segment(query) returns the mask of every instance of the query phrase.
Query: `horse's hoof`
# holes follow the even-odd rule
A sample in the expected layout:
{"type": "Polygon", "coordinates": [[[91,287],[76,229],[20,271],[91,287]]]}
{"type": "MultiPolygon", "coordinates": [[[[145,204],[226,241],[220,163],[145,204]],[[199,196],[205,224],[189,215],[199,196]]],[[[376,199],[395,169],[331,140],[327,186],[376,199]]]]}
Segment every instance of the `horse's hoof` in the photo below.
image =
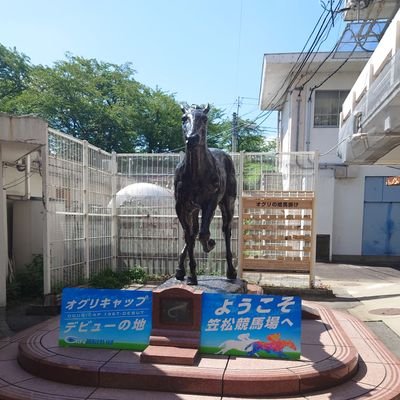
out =
{"type": "Polygon", "coordinates": [[[208,245],[209,251],[213,250],[216,244],[215,240],[213,239],[211,239],[208,241],[208,245]]]}
{"type": "Polygon", "coordinates": [[[197,278],[196,276],[192,277],[194,276],[189,276],[187,279],[187,284],[190,285],[197,285],[198,283],[197,278]]]}
{"type": "Polygon", "coordinates": [[[209,239],[204,245],[203,243],[203,248],[204,252],[208,253],[212,251],[214,248],[216,244],[215,240],[213,239],[209,239]]]}
{"type": "Polygon", "coordinates": [[[177,270],[176,271],[175,278],[178,280],[183,281],[185,276],[185,272],[179,269],[177,270]]]}
{"type": "Polygon", "coordinates": [[[235,271],[228,271],[227,274],[227,279],[233,280],[237,278],[237,272],[235,271]]]}

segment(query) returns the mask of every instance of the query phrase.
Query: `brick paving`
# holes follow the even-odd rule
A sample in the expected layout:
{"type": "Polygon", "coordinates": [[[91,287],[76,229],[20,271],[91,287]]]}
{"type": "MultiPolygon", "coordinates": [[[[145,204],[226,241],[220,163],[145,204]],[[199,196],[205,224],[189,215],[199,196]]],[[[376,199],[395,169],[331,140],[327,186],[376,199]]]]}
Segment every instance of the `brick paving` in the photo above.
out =
{"type": "Polygon", "coordinates": [[[351,315],[329,309],[317,303],[304,302],[307,309],[319,314],[320,319],[303,319],[302,358],[298,361],[273,360],[224,356],[202,357],[196,366],[181,366],[140,364],[139,353],[128,351],[68,348],[58,348],[58,318],[54,318],[7,338],[0,339],[0,399],[36,400],[67,399],[115,400],[134,399],[212,399],[257,398],[272,399],[276,398],[317,400],[322,399],[400,399],[400,362],[363,323],[351,315]]]}

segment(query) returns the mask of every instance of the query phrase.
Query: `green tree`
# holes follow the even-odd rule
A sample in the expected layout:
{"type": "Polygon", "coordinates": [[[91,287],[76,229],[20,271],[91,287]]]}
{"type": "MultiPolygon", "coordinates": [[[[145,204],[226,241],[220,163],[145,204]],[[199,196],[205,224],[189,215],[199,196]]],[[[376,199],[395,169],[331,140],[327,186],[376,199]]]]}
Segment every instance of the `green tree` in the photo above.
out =
{"type": "Polygon", "coordinates": [[[29,77],[31,69],[30,61],[28,57],[15,49],[8,49],[0,43],[0,111],[6,111],[6,104],[7,100],[22,93],[26,88],[29,81],[29,77]]]}
{"type": "Polygon", "coordinates": [[[265,152],[272,151],[274,146],[271,142],[267,142],[265,136],[264,136],[262,127],[250,120],[245,120],[238,118],[238,147],[239,151],[252,152],[265,152]]]}
{"type": "MultiPolygon", "coordinates": [[[[237,146],[238,151],[253,152],[264,152],[275,151],[276,145],[274,141],[266,141],[262,128],[250,120],[238,118],[237,123],[237,137],[238,141],[237,146]]],[[[231,151],[232,145],[232,121],[226,118],[221,110],[217,109],[214,114],[209,125],[208,143],[210,147],[214,147],[224,149],[227,151],[231,151]]]]}
{"type": "Polygon", "coordinates": [[[141,152],[158,153],[172,151],[183,148],[183,144],[181,130],[181,108],[172,95],[169,95],[157,88],[156,90],[146,89],[144,92],[143,100],[141,104],[140,113],[141,120],[136,145],[136,149],[141,152]]]}
{"type": "Polygon", "coordinates": [[[133,79],[134,71],[129,64],[117,65],[67,55],[67,60],[56,62],[53,68],[38,66],[32,69],[30,86],[20,95],[14,98],[10,105],[9,111],[19,114],[24,113],[33,113],[48,121],[49,125],[54,128],[89,142],[108,151],[132,151],[137,135],[136,129],[139,116],[135,106],[139,101],[144,87],[133,79]]]}
{"type": "MultiPolygon", "coordinates": [[[[55,63],[52,67],[42,66],[31,66],[28,57],[19,53],[15,49],[11,51],[0,45],[0,91],[0,110],[16,114],[35,114],[48,121],[49,126],[84,140],[107,151],[125,152],[166,152],[184,149],[181,127],[181,109],[174,96],[157,89],[153,90],[135,80],[135,72],[130,63],[118,65],[66,54],[66,59],[55,63]]],[[[223,110],[212,106],[209,115],[209,126],[208,141],[209,147],[215,147],[231,151],[232,129],[231,121],[225,117],[223,110]]],[[[238,119],[238,151],[266,151],[266,145],[260,128],[250,121],[238,119]]]]}

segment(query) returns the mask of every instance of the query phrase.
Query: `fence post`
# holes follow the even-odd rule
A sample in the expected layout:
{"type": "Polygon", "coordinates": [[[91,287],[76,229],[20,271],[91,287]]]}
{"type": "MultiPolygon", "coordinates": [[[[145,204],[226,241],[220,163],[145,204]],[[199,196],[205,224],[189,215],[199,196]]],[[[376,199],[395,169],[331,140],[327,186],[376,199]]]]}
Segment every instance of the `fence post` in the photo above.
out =
{"type": "MultiPolygon", "coordinates": [[[[178,217],[176,216],[177,225],[178,229],[177,228],[178,236],[178,255],[177,260],[178,258],[180,253],[183,249],[185,245],[184,234],[183,230],[179,221],[178,217]]],[[[182,162],[185,156],[185,152],[181,151],[179,153],[179,162],[182,162]]]]}
{"type": "Polygon", "coordinates": [[[7,215],[6,190],[3,190],[3,165],[2,156],[3,152],[1,142],[0,145],[0,308],[6,307],[6,286],[8,266],[8,256],[7,233],[7,215]]]}
{"type": "Polygon", "coordinates": [[[118,169],[117,160],[117,156],[115,151],[113,151],[111,157],[111,188],[112,194],[111,203],[112,207],[111,214],[111,243],[112,263],[111,267],[114,272],[117,268],[117,260],[118,240],[117,233],[118,229],[117,222],[118,224],[117,217],[116,197],[117,189],[117,175],[118,169]]]}
{"type": "Polygon", "coordinates": [[[242,254],[243,250],[242,249],[243,223],[243,214],[242,210],[243,204],[242,205],[243,199],[243,192],[244,170],[244,153],[242,150],[239,154],[239,169],[238,192],[238,230],[237,249],[238,255],[237,253],[238,267],[238,275],[241,279],[243,272],[242,263],[243,259],[242,254]]]}
{"type": "MultiPolygon", "coordinates": [[[[50,185],[49,178],[49,151],[48,138],[46,145],[41,148],[41,163],[42,185],[42,197],[44,209],[43,240],[43,246],[44,244],[43,253],[43,281],[44,295],[51,294],[51,262],[50,235],[50,218],[49,195],[49,189],[50,185]]],[[[47,130],[47,139],[49,134],[47,130]]]]}
{"type": "Polygon", "coordinates": [[[83,224],[84,246],[84,277],[87,281],[90,277],[90,260],[89,237],[89,215],[88,211],[89,193],[89,151],[88,142],[84,139],[83,144],[82,152],[83,150],[82,159],[83,163],[82,168],[82,184],[83,218],[83,224]]]}

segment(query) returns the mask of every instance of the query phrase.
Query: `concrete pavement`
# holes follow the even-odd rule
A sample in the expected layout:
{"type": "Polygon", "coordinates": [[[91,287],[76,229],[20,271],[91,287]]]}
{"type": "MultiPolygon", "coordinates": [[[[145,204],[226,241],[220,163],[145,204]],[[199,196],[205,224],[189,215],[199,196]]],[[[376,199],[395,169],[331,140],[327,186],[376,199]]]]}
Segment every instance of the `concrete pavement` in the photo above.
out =
{"type": "Polygon", "coordinates": [[[326,300],[322,299],[318,300],[330,307],[348,312],[366,324],[385,344],[400,359],[400,270],[388,267],[363,266],[344,264],[338,264],[316,263],[316,287],[324,287],[333,290],[335,298],[326,300]]]}
{"type": "Polygon", "coordinates": [[[244,273],[244,279],[263,286],[267,292],[278,294],[291,293],[290,289],[294,288],[294,294],[298,294],[303,298],[319,302],[331,308],[347,312],[365,323],[385,344],[400,360],[400,269],[377,266],[366,266],[346,264],[322,263],[316,263],[315,270],[315,290],[309,290],[309,276],[296,274],[244,273]]]}

